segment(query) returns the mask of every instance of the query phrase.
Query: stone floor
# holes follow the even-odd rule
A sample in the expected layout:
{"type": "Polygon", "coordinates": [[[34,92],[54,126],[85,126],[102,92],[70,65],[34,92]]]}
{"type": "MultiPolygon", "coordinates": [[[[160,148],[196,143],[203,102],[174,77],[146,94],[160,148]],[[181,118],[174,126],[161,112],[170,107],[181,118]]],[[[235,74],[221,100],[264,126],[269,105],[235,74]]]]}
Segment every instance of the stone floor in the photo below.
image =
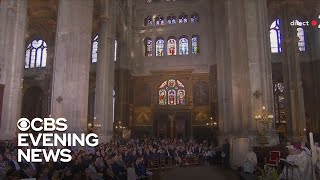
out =
{"type": "Polygon", "coordinates": [[[236,171],[231,170],[227,170],[219,166],[212,166],[208,167],[196,167],[178,168],[180,167],[165,170],[157,171],[155,171],[152,179],[155,180],[210,180],[214,179],[223,180],[241,180],[239,173],[236,171]]]}

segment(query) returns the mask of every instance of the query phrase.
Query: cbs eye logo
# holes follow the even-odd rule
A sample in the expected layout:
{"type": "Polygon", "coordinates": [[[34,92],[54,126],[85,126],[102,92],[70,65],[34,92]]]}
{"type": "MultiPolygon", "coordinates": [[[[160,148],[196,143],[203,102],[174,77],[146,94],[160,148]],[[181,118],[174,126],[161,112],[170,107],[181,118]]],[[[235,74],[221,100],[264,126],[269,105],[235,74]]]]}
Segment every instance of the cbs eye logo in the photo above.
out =
{"type": "Polygon", "coordinates": [[[66,130],[67,130],[68,127],[66,123],[68,121],[64,118],[59,118],[55,120],[56,119],[50,118],[45,118],[43,119],[39,118],[35,118],[31,121],[26,118],[20,118],[17,123],[17,127],[20,131],[24,132],[30,129],[31,129],[34,131],[58,131],[62,132],[66,130]],[[36,122],[39,122],[40,126],[36,126],[36,122]]]}
{"type": "Polygon", "coordinates": [[[22,118],[18,120],[17,125],[18,129],[21,131],[27,131],[30,127],[30,121],[26,118],[22,118]]]}

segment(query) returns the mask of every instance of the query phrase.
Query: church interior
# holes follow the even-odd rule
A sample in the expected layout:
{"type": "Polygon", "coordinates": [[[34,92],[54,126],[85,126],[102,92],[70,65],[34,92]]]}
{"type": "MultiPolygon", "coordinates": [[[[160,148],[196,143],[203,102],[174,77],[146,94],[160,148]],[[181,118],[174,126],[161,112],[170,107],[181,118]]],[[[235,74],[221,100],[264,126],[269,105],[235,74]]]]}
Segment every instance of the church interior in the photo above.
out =
{"type": "Polygon", "coordinates": [[[227,138],[230,149],[230,167],[240,167],[243,163],[243,158],[251,148],[258,155],[282,144],[306,142],[310,146],[309,132],[313,133],[313,142],[320,141],[320,2],[316,0],[0,0],[0,142],[6,144],[18,137],[17,121],[21,118],[67,118],[68,131],[75,133],[94,132],[98,134],[100,143],[107,143],[116,139],[141,139],[191,140],[208,143],[212,146],[222,146],[227,138]]]}

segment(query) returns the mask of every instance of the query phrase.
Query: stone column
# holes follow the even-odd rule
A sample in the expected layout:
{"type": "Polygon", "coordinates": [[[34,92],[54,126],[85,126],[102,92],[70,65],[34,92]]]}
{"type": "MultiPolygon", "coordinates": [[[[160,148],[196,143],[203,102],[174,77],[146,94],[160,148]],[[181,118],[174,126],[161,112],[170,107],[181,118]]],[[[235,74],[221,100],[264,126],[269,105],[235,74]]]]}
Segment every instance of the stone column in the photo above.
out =
{"type": "Polygon", "coordinates": [[[108,0],[104,1],[101,1],[101,12],[100,23],[98,55],[96,75],[96,90],[95,111],[95,115],[98,121],[102,126],[100,130],[99,139],[100,142],[104,142],[108,141],[112,138],[113,134],[113,100],[114,78],[114,35],[113,14],[113,10],[112,6],[113,2],[112,0],[108,0]]]}
{"type": "Polygon", "coordinates": [[[88,98],[89,76],[91,45],[92,20],[93,16],[93,1],[89,0],[60,0],[59,2],[57,26],[56,34],[53,72],[52,91],[52,101],[51,99],[52,117],[54,118],[65,117],[68,121],[68,131],[76,133],[86,132],[87,128],[88,98]]]}
{"type": "MultiPolygon", "coordinates": [[[[225,12],[221,12],[224,16],[227,23],[225,29],[220,29],[220,31],[216,31],[216,37],[222,31],[226,31],[220,39],[222,47],[217,47],[218,62],[218,79],[223,79],[221,84],[218,84],[218,93],[223,99],[219,96],[219,101],[222,102],[219,108],[219,121],[223,137],[229,137],[231,145],[231,160],[232,164],[237,166],[242,165],[242,158],[246,153],[249,146],[257,146],[257,123],[253,116],[261,113],[263,105],[269,113],[273,114],[273,103],[270,49],[268,44],[269,38],[267,15],[267,7],[266,0],[229,0],[224,2],[224,7],[220,2],[219,6],[225,9],[225,12]]],[[[269,145],[276,144],[278,140],[274,141],[269,137],[269,145]]]]}
{"type": "Polygon", "coordinates": [[[301,137],[304,133],[304,129],[306,128],[305,113],[304,100],[300,66],[300,58],[298,46],[297,29],[289,25],[291,21],[290,17],[296,17],[296,9],[292,6],[295,4],[285,3],[282,5],[285,7],[284,10],[283,19],[281,23],[283,40],[282,43],[283,51],[281,54],[281,58],[283,70],[283,74],[285,97],[286,116],[287,124],[286,122],[288,136],[290,141],[301,141],[301,137]]]}
{"type": "Polygon", "coordinates": [[[3,140],[13,139],[16,135],[16,123],[21,115],[21,109],[23,77],[23,72],[25,52],[25,38],[27,19],[27,0],[2,0],[0,3],[0,21],[1,25],[0,34],[0,61],[1,69],[0,84],[5,84],[4,90],[2,114],[1,120],[0,139],[3,140]]]}

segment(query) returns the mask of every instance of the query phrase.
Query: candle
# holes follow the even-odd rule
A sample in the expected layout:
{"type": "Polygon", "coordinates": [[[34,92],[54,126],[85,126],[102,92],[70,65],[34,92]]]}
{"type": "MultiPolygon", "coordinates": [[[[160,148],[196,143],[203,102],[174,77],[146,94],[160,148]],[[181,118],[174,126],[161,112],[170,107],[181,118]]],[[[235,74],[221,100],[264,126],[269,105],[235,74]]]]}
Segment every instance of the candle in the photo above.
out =
{"type": "Polygon", "coordinates": [[[317,156],[316,151],[317,151],[314,145],[313,134],[312,132],[309,133],[310,143],[312,154],[312,162],[315,163],[317,158],[317,156]]]}

